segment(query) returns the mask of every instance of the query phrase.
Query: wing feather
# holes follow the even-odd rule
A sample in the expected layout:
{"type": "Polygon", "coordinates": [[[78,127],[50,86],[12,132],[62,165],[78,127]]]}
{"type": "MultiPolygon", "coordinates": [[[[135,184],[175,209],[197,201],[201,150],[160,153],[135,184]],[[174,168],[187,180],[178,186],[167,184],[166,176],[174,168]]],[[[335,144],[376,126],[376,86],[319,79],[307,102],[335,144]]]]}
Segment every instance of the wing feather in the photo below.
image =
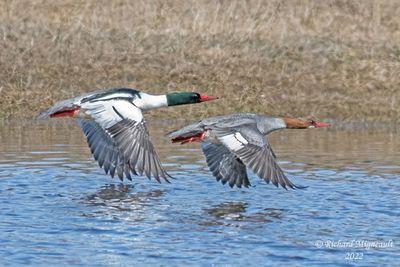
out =
{"type": "Polygon", "coordinates": [[[272,153],[268,148],[268,144],[262,147],[260,147],[250,144],[238,151],[236,153],[243,162],[247,166],[255,172],[260,178],[264,179],[267,183],[272,182],[277,188],[280,184],[284,188],[290,188],[294,189],[298,187],[291,182],[284,174],[282,170],[276,162],[272,153]],[[249,150],[253,153],[248,153],[249,150]]]}
{"type": "Polygon", "coordinates": [[[153,176],[157,181],[158,175],[154,175],[161,171],[165,180],[167,180],[168,175],[161,165],[158,155],[155,150],[153,145],[149,139],[148,131],[145,125],[144,121],[136,122],[129,119],[125,119],[120,122],[107,129],[111,136],[119,147],[124,147],[124,158],[126,158],[126,162],[129,162],[130,166],[142,175],[144,173],[149,178],[153,176]],[[129,139],[132,144],[127,146],[126,139],[129,139]]]}
{"type": "Polygon", "coordinates": [[[145,175],[149,178],[153,177],[158,181],[161,176],[165,180],[170,177],[161,165],[159,158],[149,138],[149,134],[145,124],[141,110],[134,105],[131,100],[138,96],[138,92],[130,89],[125,89],[121,88],[112,92],[101,92],[82,98],[80,104],[81,110],[91,119],[78,119],[80,126],[85,134],[91,151],[95,159],[104,170],[113,177],[117,175],[121,180],[125,177],[131,180],[131,174],[136,175],[145,175]]]}
{"type": "Polygon", "coordinates": [[[206,157],[206,161],[212,174],[216,177],[217,181],[221,181],[222,185],[228,183],[230,187],[236,186],[240,188],[242,186],[248,187],[250,184],[247,174],[245,165],[230,151],[224,146],[220,144],[202,143],[202,150],[206,157]]]}
{"type": "Polygon", "coordinates": [[[244,165],[253,170],[253,172],[268,183],[270,182],[278,187],[279,185],[286,189],[290,188],[294,189],[299,187],[293,184],[285,175],[275,160],[276,157],[269,144],[259,130],[253,125],[244,125],[243,127],[229,128],[225,129],[217,128],[214,132],[216,133],[218,140],[230,150],[235,155],[242,161],[244,165]]]}
{"type": "Polygon", "coordinates": [[[105,130],[96,121],[92,120],[78,119],[80,125],[87,138],[90,149],[95,159],[104,170],[113,177],[117,175],[121,180],[125,177],[131,180],[131,174],[137,175],[141,175],[145,174],[148,178],[154,177],[158,182],[161,175],[166,181],[169,176],[162,167],[158,156],[150,140],[144,121],[138,123],[129,119],[125,119],[118,122],[111,127],[105,130]]]}

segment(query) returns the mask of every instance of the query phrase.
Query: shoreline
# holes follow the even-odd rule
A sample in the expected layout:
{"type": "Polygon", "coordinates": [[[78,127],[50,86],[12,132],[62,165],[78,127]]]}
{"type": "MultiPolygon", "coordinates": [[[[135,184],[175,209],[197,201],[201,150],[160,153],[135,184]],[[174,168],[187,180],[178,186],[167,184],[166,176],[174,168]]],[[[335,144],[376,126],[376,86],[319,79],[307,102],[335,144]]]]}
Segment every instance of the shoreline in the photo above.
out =
{"type": "MultiPolygon", "coordinates": [[[[371,121],[367,122],[357,121],[340,121],[329,119],[323,121],[332,124],[328,129],[339,130],[382,130],[386,131],[387,130],[396,132],[400,130],[400,122],[393,122],[371,121]]],[[[43,124],[47,124],[49,123],[57,125],[57,124],[61,125],[75,123],[75,120],[70,118],[42,119],[30,118],[12,117],[10,118],[0,118],[0,125],[6,125],[13,124],[17,123],[24,126],[26,125],[43,124]]],[[[195,119],[173,118],[161,118],[154,116],[148,116],[147,117],[145,113],[145,117],[146,123],[150,126],[168,126],[176,124],[177,125],[183,125],[191,123],[197,120],[195,119]]],[[[203,117],[198,119],[203,119],[207,117],[203,117]]]]}

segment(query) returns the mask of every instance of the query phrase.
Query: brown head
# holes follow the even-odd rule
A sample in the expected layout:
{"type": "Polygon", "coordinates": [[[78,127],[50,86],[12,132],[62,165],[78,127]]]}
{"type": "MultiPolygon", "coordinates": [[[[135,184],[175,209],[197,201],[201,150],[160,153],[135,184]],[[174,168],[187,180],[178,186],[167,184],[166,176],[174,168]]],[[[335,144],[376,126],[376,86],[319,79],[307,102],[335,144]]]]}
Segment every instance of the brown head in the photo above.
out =
{"type": "Polygon", "coordinates": [[[291,129],[300,129],[313,128],[317,128],[321,127],[330,126],[330,124],[320,122],[313,120],[306,120],[294,118],[283,118],[284,121],[286,125],[286,128],[291,129]]]}

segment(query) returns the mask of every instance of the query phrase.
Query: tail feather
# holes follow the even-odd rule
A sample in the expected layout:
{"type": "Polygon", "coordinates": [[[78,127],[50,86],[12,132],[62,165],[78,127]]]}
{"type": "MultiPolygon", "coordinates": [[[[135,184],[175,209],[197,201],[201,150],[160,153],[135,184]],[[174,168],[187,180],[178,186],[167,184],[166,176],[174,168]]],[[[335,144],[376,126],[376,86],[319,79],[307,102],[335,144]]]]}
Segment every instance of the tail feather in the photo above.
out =
{"type": "Polygon", "coordinates": [[[75,117],[75,115],[79,112],[80,108],[81,107],[77,106],[73,108],[71,108],[63,109],[54,113],[50,114],[50,116],[51,118],[56,117],[75,117]]]}
{"type": "Polygon", "coordinates": [[[44,119],[54,117],[72,117],[76,115],[80,108],[78,105],[74,104],[74,102],[70,100],[66,100],[58,102],[55,105],[49,108],[42,111],[38,114],[37,119],[44,119]]]}
{"type": "Polygon", "coordinates": [[[183,144],[196,141],[201,141],[204,137],[205,131],[200,131],[202,132],[195,132],[184,134],[186,135],[178,136],[176,137],[171,139],[172,141],[172,143],[179,143],[183,144]]]}
{"type": "Polygon", "coordinates": [[[196,141],[200,141],[204,139],[205,134],[206,130],[205,131],[204,126],[201,121],[185,126],[182,128],[171,132],[166,135],[167,137],[171,138],[172,142],[175,143],[179,143],[183,144],[196,141]]]}
{"type": "Polygon", "coordinates": [[[201,132],[200,133],[196,132],[197,133],[184,136],[179,136],[175,138],[172,139],[172,142],[175,143],[179,143],[184,144],[198,141],[199,142],[203,141],[206,135],[207,130],[205,130],[201,132]]]}
{"type": "Polygon", "coordinates": [[[166,136],[172,139],[179,137],[179,136],[184,137],[196,134],[202,133],[204,130],[203,126],[200,121],[195,123],[183,127],[183,128],[176,130],[170,132],[166,134],[166,136]]]}

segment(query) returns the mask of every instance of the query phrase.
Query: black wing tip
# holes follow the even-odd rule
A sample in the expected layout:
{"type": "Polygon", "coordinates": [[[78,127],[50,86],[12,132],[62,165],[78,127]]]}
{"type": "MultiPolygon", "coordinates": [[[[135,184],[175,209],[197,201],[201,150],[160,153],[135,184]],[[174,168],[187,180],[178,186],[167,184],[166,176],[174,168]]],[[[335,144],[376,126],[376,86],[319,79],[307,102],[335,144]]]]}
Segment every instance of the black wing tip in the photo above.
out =
{"type": "MultiPolygon", "coordinates": [[[[292,184],[286,184],[274,183],[272,182],[272,183],[276,188],[280,188],[280,187],[286,190],[287,191],[289,191],[289,189],[296,190],[302,190],[307,188],[310,186],[303,186],[292,184]]],[[[247,184],[245,183],[242,184],[228,183],[228,180],[223,180],[220,178],[216,177],[216,180],[219,181],[224,185],[228,184],[230,188],[232,188],[236,187],[240,189],[244,188],[257,187],[255,186],[254,186],[250,183],[247,184]]],[[[271,181],[269,180],[265,180],[268,185],[271,181]]]]}
{"type": "Polygon", "coordinates": [[[171,179],[175,180],[177,178],[172,177],[171,175],[166,172],[165,172],[163,173],[159,176],[154,176],[154,174],[152,175],[145,175],[145,177],[146,177],[150,180],[152,180],[153,177],[159,184],[162,184],[163,181],[167,183],[171,184],[171,181],[168,180],[171,179]],[[160,179],[161,178],[163,179],[160,179]]]}
{"type": "Polygon", "coordinates": [[[139,173],[135,170],[134,169],[130,169],[131,173],[131,175],[127,175],[119,176],[115,171],[114,173],[110,171],[103,168],[104,171],[107,176],[108,174],[111,178],[112,179],[117,178],[122,182],[125,180],[133,181],[132,176],[142,176],[146,177],[150,180],[153,180],[153,177],[160,185],[162,182],[162,180],[167,183],[171,184],[171,181],[168,179],[172,179],[175,180],[177,179],[169,174],[170,173],[164,172],[162,176],[146,175],[144,174],[139,172],[139,173]]]}
{"type": "Polygon", "coordinates": [[[217,178],[215,179],[219,182],[220,181],[222,185],[224,185],[228,184],[229,187],[233,189],[233,188],[237,187],[235,188],[241,189],[245,188],[254,187],[249,183],[229,183],[228,180],[222,180],[222,178],[215,177],[217,178]]]}
{"type": "MultiPolygon", "coordinates": [[[[281,187],[288,191],[289,189],[296,190],[300,190],[308,188],[308,186],[301,186],[293,184],[288,185],[284,185],[280,184],[281,187]]],[[[279,187],[277,184],[276,187],[279,187]]]]}
{"type": "Polygon", "coordinates": [[[170,182],[169,179],[176,180],[176,178],[172,177],[170,174],[165,171],[164,171],[161,177],[163,178],[165,182],[171,184],[171,180],[170,182]]]}
{"type": "Polygon", "coordinates": [[[247,189],[254,186],[250,185],[244,184],[237,185],[235,184],[231,186],[231,188],[235,188],[233,187],[236,186],[236,188],[241,189],[247,189]]]}
{"type": "Polygon", "coordinates": [[[171,184],[171,181],[168,179],[176,179],[170,176],[169,175],[167,179],[167,177],[163,177],[162,176],[163,180],[155,178],[155,179],[159,184],[163,184],[161,183],[165,182],[169,184],[171,184]]]}
{"type": "Polygon", "coordinates": [[[163,179],[165,180],[165,181],[170,183],[169,179],[176,180],[178,180],[176,178],[169,175],[163,179]]]}
{"type": "Polygon", "coordinates": [[[294,189],[300,189],[300,190],[308,188],[310,186],[302,186],[296,185],[295,184],[294,189]]]}

